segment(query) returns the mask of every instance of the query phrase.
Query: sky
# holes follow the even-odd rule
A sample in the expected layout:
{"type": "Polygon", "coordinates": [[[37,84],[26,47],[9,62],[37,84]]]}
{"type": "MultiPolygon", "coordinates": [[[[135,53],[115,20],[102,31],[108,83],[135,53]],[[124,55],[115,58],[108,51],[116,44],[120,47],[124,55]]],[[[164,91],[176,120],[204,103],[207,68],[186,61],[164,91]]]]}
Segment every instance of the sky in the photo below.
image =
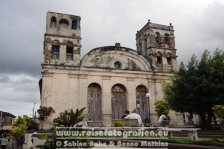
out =
{"type": "Polygon", "coordinates": [[[0,7],[0,75],[0,110],[12,113],[17,116],[22,115],[27,115],[32,116],[33,112],[33,108],[38,109],[40,104],[40,98],[38,82],[41,77],[41,64],[43,61],[43,48],[44,34],[46,30],[46,13],[49,11],[77,15],[81,17],[81,30],[82,42],[81,55],[82,57],[89,51],[94,48],[104,46],[113,45],[118,41],[122,46],[136,49],[135,35],[149,20],[154,23],[169,25],[171,22],[174,27],[176,46],[179,64],[181,60],[186,63],[194,53],[199,58],[202,52],[206,49],[212,52],[216,49],[224,50],[224,0],[143,0],[37,0],[2,0],[0,7]]]}

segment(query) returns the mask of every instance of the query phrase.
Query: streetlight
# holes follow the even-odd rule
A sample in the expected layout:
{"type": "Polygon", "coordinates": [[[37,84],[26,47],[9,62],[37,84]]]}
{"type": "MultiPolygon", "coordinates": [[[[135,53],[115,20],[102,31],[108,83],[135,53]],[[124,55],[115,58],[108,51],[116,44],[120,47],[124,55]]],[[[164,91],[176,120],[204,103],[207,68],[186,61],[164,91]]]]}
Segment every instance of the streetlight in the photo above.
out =
{"type": "Polygon", "coordinates": [[[3,118],[2,114],[3,116],[3,111],[1,109],[0,113],[1,111],[0,118],[0,127],[2,130],[3,124],[3,118]]]}
{"type": "Polygon", "coordinates": [[[33,113],[33,118],[35,122],[35,105],[36,103],[34,101],[33,113]]]}
{"type": "Polygon", "coordinates": [[[146,123],[150,123],[150,108],[149,101],[151,95],[148,91],[148,93],[146,93],[146,99],[147,97],[146,103],[148,108],[147,109],[147,118],[149,121],[149,122],[146,123]]]}
{"type": "Polygon", "coordinates": [[[140,108],[140,100],[137,100],[136,103],[136,109],[139,114],[141,113],[140,108]]]}
{"type": "Polygon", "coordinates": [[[148,98],[152,95],[149,93],[150,92],[146,93],[146,97],[148,98]]]}

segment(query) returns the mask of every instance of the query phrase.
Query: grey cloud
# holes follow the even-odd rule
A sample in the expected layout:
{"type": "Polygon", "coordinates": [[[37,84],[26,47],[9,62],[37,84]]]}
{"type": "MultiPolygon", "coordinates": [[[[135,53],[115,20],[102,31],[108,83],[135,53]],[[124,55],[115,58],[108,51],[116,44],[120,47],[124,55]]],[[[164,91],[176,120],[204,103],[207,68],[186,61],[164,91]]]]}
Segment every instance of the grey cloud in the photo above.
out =
{"type": "Polygon", "coordinates": [[[207,7],[204,11],[199,17],[200,18],[196,20],[197,25],[198,23],[199,29],[203,34],[205,37],[207,34],[207,37],[210,37],[205,40],[220,40],[220,39],[224,41],[224,30],[223,32],[224,21],[223,17],[224,11],[224,4],[220,2],[216,2],[208,6],[207,7]]]}
{"type": "Polygon", "coordinates": [[[4,3],[1,7],[1,11],[5,12],[0,14],[1,19],[0,26],[1,30],[0,31],[0,38],[1,38],[0,42],[2,54],[0,56],[0,61],[1,73],[28,73],[34,75],[40,75],[42,58],[43,37],[44,33],[44,25],[45,11],[39,9],[37,2],[32,1],[26,1],[11,1],[4,3]]]}
{"type": "Polygon", "coordinates": [[[0,86],[1,90],[0,95],[0,100],[12,101],[27,101],[25,102],[37,101],[38,103],[39,98],[38,79],[31,76],[25,74],[15,75],[7,75],[5,74],[0,76],[0,86]]]}
{"type": "Polygon", "coordinates": [[[1,3],[0,8],[1,12],[0,30],[0,83],[1,90],[0,95],[0,108],[8,107],[13,112],[30,110],[34,101],[39,103],[39,96],[38,81],[41,75],[41,64],[43,61],[43,43],[45,30],[46,12],[49,11],[78,15],[82,17],[81,23],[82,35],[82,48],[81,54],[82,56],[92,49],[100,46],[113,45],[118,41],[124,46],[136,49],[135,42],[135,35],[137,31],[147,23],[148,19],[155,23],[168,24],[172,22],[174,26],[176,39],[176,45],[178,57],[178,61],[186,61],[191,57],[193,53],[199,56],[205,49],[213,50],[217,48],[224,49],[224,33],[223,29],[224,23],[223,16],[224,12],[224,4],[222,0],[184,0],[186,1],[172,0],[168,1],[160,0],[155,1],[149,0],[141,0],[141,2],[137,0],[71,0],[62,1],[56,0],[42,0],[38,1],[34,0],[8,0],[1,3]],[[12,80],[12,76],[18,77],[18,80],[12,80]]]}
{"type": "MultiPolygon", "coordinates": [[[[34,102],[30,102],[16,101],[13,102],[5,100],[0,100],[1,104],[0,106],[0,110],[1,110],[12,113],[13,114],[17,116],[24,115],[32,116],[33,112],[34,102]]],[[[35,109],[36,111],[39,107],[40,103],[35,103],[35,109]]]]}
{"type": "Polygon", "coordinates": [[[219,1],[214,1],[212,4],[212,2],[201,10],[196,10],[190,14],[185,17],[185,19],[180,22],[177,23],[176,32],[176,42],[178,51],[177,52],[179,56],[177,61],[182,61],[187,62],[194,53],[197,57],[200,57],[203,51],[207,49],[208,50],[213,51],[217,48],[221,49],[222,51],[224,48],[224,33],[223,29],[224,23],[223,17],[224,11],[224,6],[223,2],[219,1]]]}

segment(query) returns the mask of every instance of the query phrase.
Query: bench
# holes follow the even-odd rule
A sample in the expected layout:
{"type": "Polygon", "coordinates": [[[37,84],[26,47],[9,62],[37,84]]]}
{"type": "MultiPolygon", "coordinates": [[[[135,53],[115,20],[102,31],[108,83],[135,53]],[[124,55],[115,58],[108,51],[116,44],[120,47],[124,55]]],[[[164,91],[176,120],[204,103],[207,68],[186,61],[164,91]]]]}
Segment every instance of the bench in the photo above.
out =
{"type": "Polygon", "coordinates": [[[188,136],[190,139],[195,141],[198,140],[198,136],[197,131],[201,129],[199,128],[172,128],[162,127],[157,130],[167,131],[170,132],[170,137],[173,137],[173,132],[187,132],[188,134],[188,136]]]}
{"type": "MultiPolygon", "coordinates": [[[[113,122],[118,121],[120,121],[124,123],[126,127],[138,127],[138,123],[137,119],[120,119],[116,120],[113,120],[113,122]]],[[[90,127],[104,127],[104,125],[102,121],[87,121],[87,126],[90,127]]]]}
{"type": "Polygon", "coordinates": [[[161,123],[150,123],[151,127],[160,127],[161,125],[161,123]]]}
{"type": "Polygon", "coordinates": [[[102,121],[87,121],[87,126],[90,127],[104,127],[104,125],[102,121]]]}
{"type": "Polygon", "coordinates": [[[126,127],[138,127],[138,120],[136,119],[116,119],[118,120],[113,120],[113,123],[117,121],[119,121],[123,122],[126,127]]]}

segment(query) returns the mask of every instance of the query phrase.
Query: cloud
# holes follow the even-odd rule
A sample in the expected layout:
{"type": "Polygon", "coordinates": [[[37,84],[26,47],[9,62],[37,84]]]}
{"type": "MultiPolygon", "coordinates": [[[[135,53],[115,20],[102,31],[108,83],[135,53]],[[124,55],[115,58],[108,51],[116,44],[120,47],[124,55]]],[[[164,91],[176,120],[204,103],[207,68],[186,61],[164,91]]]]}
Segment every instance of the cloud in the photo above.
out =
{"type": "Polygon", "coordinates": [[[216,2],[208,6],[207,7],[204,11],[195,21],[197,24],[199,28],[198,28],[200,32],[201,32],[203,36],[202,35],[204,41],[208,42],[212,40],[213,41],[218,40],[222,40],[224,43],[224,33],[223,29],[224,23],[223,17],[224,11],[224,4],[220,2],[216,2]]]}
{"type": "Polygon", "coordinates": [[[13,114],[16,116],[25,115],[27,115],[31,117],[33,116],[33,107],[35,111],[39,108],[40,104],[41,103],[35,103],[34,105],[34,102],[30,102],[14,101],[15,102],[7,101],[1,101],[0,99],[1,104],[0,106],[0,110],[12,113],[13,114]]]}
{"type": "Polygon", "coordinates": [[[41,75],[41,64],[43,61],[43,45],[47,11],[57,12],[77,15],[81,16],[82,47],[81,52],[82,56],[92,49],[101,46],[113,45],[118,41],[123,46],[136,49],[135,33],[139,30],[146,24],[149,18],[154,23],[169,25],[169,23],[174,24],[176,45],[178,57],[178,61],[188,62],[193,53],[200,56],[204,49],[214,50],[218,47],[224,50],[224,33],[223,29],[224,23],[223,17],[224,11],[224,2],[221,0],[171,0],[167,1],[163,0],[109,0],[68,0],[64,1],[60,0],[42,0],[38,1],[34,0],[8,0],[0,4],[0,9],[2,13],[0,13],[0,52],[0,85],[1,89],[0,96],[0,110],[4,109],[17,114],[30,113],[34,102],[40,104],[38,82],[41,75]]]}
{"type": "Polygon", "coordinates": [[[39,79],[26,74],[19,74],[15,75],[7,74],[1,74],[0,77],[0,86],[1,90],[0,95],[0,110],[11,112],[16,115],[21,114],[21,112],[25,114],[25,110],[27,113],[27,110],[31,108],[30,105],[32,105],[34,102],[38,104],[40,103],[39,88],[38,83],[39,79]],[[18,110],[17,111],[17,112],[14,111],[18,110]]]}
{"type": "Polygon", "coordinates": [[[190,11],[183,16],[182,22],[177,22],[175,27],[176,33],[176,41],[178,57],[178,62],[182,61],[187,62],[194,53],[197,57],[200,57],[203,51],[207,49],[208,50],[213,51],[217,48],[224,49],[224,32],[222,28],[224,24],[224,20],[220,18],[222,18],[224,11],[224,3],[220,1],[208,1],[207,5],[203,5],[203,7],[199,7],[190,11]]]}
{"type": "Polygon", "coordinates": [[[82,56],[92,49],[100,46],[113,45],[118,41],[124,46],[136,49],[135,35],[137,31],[146,24],[148,19],[155,23],[168,24],[172,22],[175,28],[176,42],[179,57],[179,61],[189,59],[187,55],[191,55],[195,52],[199,53],[206,48],[211,49],[218,47],[223,48],[223,33],[222,29],[223,23],[222,15],[223,10],[223,2],[210,0],[198,0],[196,3],[194,0],[182,1],[175,0],[167,1],[160,0],[156,1],[146,0],[139,2],[135,0],[103,0],[96,0],[92,1],[86,0],[69,0],[65,1],[51,0],[45,1],[25,0],[18,1],[10,0],[0,6],[2,12],[0,16],[4,21],[0,22],[1,31],[0,34],[0,42],[2,54],[0,56],[0,62],[1,72],[16,73],[25,73],[33,75],[40,76],[41,68],[41,64],[43,61],[43,43],[45,30],[46,16],[46,12],[49,11],[78,15],[82,17],[81,23],[82,35],[82,47],[81,52],[82,56]]]}

